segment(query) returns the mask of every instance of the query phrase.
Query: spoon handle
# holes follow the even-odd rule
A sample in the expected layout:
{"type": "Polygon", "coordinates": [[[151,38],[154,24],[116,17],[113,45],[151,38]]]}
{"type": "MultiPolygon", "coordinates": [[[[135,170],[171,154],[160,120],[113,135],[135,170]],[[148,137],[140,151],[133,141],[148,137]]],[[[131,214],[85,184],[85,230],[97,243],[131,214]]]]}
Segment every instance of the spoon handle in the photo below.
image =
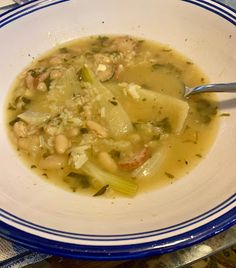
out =
{"type": "Polygon", "coordinates": [[[232,82],[234,83],[228,83],[210,84],[204,85],[193,88],[189,90],[190,91],[185,93],[187,93],[186,95],[194,94],[204,92],[227,92],[236,93],[236,82],[232,82]]]}

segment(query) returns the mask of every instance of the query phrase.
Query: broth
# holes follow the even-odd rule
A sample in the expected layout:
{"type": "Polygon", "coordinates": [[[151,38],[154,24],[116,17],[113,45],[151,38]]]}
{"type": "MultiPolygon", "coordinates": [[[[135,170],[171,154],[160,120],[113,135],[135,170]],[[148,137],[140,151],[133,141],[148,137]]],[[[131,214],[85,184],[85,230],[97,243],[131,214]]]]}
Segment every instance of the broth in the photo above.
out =
{"type": "Polygon", "coordinates": [[[104,195],[108,197],[114,197],[120,194],[132,196],[138,192],[147,191],[172,183],[190,171],[207,153],[215,138],[218,126],[217,107],[214,94],[198,94],[187,99],[183,99],[184,85],[190,87],[206,83],[207,79],[193,62],[179,54],[171,48],[155,42],[126,36],[92,36],[67,43],[54,49],[36,60],[19,75],[8,97],[7,104],[7,126],[10,139],[20,156],[30,168],[49,181],[73,192],[95,196],[104,195]]]}

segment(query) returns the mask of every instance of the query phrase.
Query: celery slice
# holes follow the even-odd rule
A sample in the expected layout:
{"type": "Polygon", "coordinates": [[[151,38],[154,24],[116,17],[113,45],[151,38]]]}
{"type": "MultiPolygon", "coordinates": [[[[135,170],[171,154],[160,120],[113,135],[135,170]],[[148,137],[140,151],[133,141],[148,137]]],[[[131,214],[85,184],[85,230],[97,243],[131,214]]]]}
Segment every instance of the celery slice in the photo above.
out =
{"type": "Polygon", "coordinates": [[[101,169],[96,165],[89,161],[88,161],[82,166],[81,170],[87,174],[88,175],[97,179],[103,183],[103,184],[107,184],[114,190],[123,194],[127,195],[132,196],[136,194],[138,188],[137,183],[133,180],[128,178],[124,178],[107,172],[101,169]]]}
{"type": "Polygon", "coordinates": [[[139,167],[133,171],[132,176],[137,178],[152,177],[159,171],[160,167],[164,160],[166,156],[166,150],[163,149],[163,148],[161,148],[155,152],[154,153],[151,158],[150,158],[146,161],[139,167]]]}

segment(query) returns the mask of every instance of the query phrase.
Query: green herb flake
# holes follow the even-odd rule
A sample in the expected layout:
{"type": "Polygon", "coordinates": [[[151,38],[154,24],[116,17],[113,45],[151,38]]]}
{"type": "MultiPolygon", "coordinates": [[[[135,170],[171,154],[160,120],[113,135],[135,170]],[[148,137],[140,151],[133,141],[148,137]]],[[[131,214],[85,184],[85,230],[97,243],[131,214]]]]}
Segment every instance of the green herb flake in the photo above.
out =
{"type": "Polygon", "coordinates": [[[69,177],[70,177],[78,179],[81,187],[84,188],[88,188],[90,186],[89,177],[89,176],[83,174],[72,172],[71,172],[66,176],[69,177]]]}
{"type": "Polygon", "coordinates": [[[230,113],[223,113],[219,115],[222,117],[229,117],[230,115],[230,113]]]}
{"type": "Polygon", "coordinates": [[[44,152],[42,156],[44,159],[48,157],[50,155],[49,152],[44,152]]]}
{"type": "Polygon", "coordinates": [[[16,106],[15,108],[10,102],[8,105],[8,110],[16,111],[14,110],[16,110],[16,106]]]}
{"type": "Polygon", "coordinates": [[[104,186],[100,189],[93,195],[94,197],[103,195],[107,190],[109,186],[110,185],[106,185],[104,186]]]}
{"type": "Polygon", "coordinates": [[[211,101],[210,101],[206,99],[201,98],[196,100],[196,109],[199,115],[201,122],[205,124],[209,124],[212,120],[215,115],[217,114],[217,106],[215,102],[211,101]]]}
{"type": "Polygon", "coordinates": [[[80,128],[80,132],[81,134],[85,134],[89,132],[90,131],[86,128],[80,128]]]}
{"type": "Polygon", "coordinates": [[[16,117],[16,118],[10,121],[9,124],[11,126],[13,126],[16,122],[20,121],[20,118],[16,117]]]}
{"type": "Polygon", "coordinates": [[[77,191],[77,187],[71,186],[70,185],[70,190],[71,188],[72,192],[76,192],[77,191]]]}
{"type": "Polygon", "coordinates": [[[175,178],[173,174],[166,172],[165,171],[165,175],[169,178],[171,179],[175,178]]]}
{"type": "Polygon", "coordinates": [[[164,70],[168,72],[174,73],[179,75],[181,74],[181,70],[171,63],[162,64],[160,63],[156,63],[152,65],[152,69],[155,70],[164,70]]]}
{"type": "Polygon", "coordinates": [[[21,98],[24,103],[27,104],[31,103],[31,100],[25,97],[23,97],[21,98]]]}
{"type": "Polygon", "coordinates": [[[34,69],[28,71],[30,72],[30,73],[33,78],[37,78],[38,77],[40,73],[34,69]]]}
{"type": "Polygon", "coordinates": [[[42,176],[46,177],[47,179],[48,177],[47,173],[43,173],[42,176]]]}
{"type": "Polygon", "coordinates": [[[156,63],[152,65],[153,70],[154,69],[158,69],[166,67],[165,66],[165,64],[162,64],[156,63]]]}
{"type": "Polygon", "coordinates": [[[33,169],[38,167],[35,165],[30,165],[32,166],[29,168],[33,169]]]}
{"type": "Polygon", "coordinates": [[[146,84],[141,84],[141,87],[145,89],[150,89],[150,87],[146,84]]]}
{"type": "Polygon", "coordinates": [[[50,87],[52,80],[49,75],[44,81],[44,83],[45,83],[48,90],[50,89],[50,87]]]}
{"type": "Polygon", "coordinates": [[[62,53],[68,53],[68,48],[64,47],[60,48],[59,47],[59,52],[62,53]]]}
{"type": "Polygon", "coordinates": [[[145,42],[145,40],[138,40],[138,43],[141,44],[145,42]]]}
{"type": "Polygon", "coordinates": [[[115,106],[118,105],[118,102],[111,100],[108,101],[115,106]]]}
{"type": "Polygon", "coordinates": [[[202,155],[199,153],[195,154],[197,157],[202,158],[202,155]]]}
{"type": "Polygon", "coordinates": [[[159,134],[155,135],[153,135],[152,139],[155,140],[160,140],[161,135],[159,134]]]}
{"type": "Polygon", "coordinates": [[[186,61],[186,64],[191,65],[193,65],[193,63],[189,61],[186,61]]]}
{"type": "Polygon", "coordinates": [[[109,37],[107,36],[98,36],[97,39],[97,41],[103,44],[105,44],[103,43],[109,40],[109,37]]]}
{"type": "Polygon", "coordinates": [[[120,159],[121,154],[120,151],[116,150],[111,150],[109,153],[113,159],[117,160],[120,159]]]}
{"type": "Polygon", "coordinates": [[[106,53],[111,55],[115,58],[117,58],[120,54],[120,52],[115,50],[116,51],[109,51],[111,52],[107,51],[106,53]]]}
{"type": "Polygon", "coordinates": [[[162,128],[164,132],[169,133],[173,132],[172,131],[172,128],[168,117],[165,117],[165,118],[157,122],[154,122],[152,123],[154,126],[162,128]]]}
{"type": "Polygon", "coordinates": [[[102,49],[106,47],[106,44],[109,39],[109,37],[105,36],[98,36],[96,40],[96,41],[91,44],[91,51],[95,53],[97,53],[101,51],[102,49]]]}

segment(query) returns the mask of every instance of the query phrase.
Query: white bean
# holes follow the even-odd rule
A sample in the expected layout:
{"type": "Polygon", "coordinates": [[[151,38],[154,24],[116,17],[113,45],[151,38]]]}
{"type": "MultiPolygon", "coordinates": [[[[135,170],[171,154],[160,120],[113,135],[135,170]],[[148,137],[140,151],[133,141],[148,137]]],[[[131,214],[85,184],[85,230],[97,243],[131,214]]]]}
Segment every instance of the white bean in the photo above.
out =
{"type": "Polygon", "coordinates": [[[44,92],[47,91],[47,87],[45,83],[43,82],[39,82],[39,84],[37,86],[37,90],[44,92]]]}
{"type": "Polygon", "coordinates": [[[13,127],[13,130],[16,135],[16,136],[21,137],[26,137],[28,134],[27,128],[26,124],[22,121],[18,121],[20,122],[16,122],[13,127]]]}
{"type": "Polygon", "coordinates": [[[103,138],[106,138],[108,136],[107,129],[102,126],[96,122],[94,121],[89,120],[88,122],[87,120],[87,124],[88,128],[96,132],[98,135],[99,136],[103,138]]]}
{"type": "Polygon", "coordinates": [[[48,70],[44,72],[39,75],[38,80],[40,82],[46,81],[45,80],[45,78],[46,80],[50,73],[48,70]]]}
{"type": "Polygon", "coordinates": [[[110,154],[104,151],[98,154],[98,159],[101,165],[108,171],[113,173],[117,171],[118,168],[116,163],[112,157],[111,158],[110,154]]]}
{"type": "Polygon", "coordinates": [[[28,88],[25,90],[24,97],[28,98],[32,98],[34,94],[34,91],[32,89],[28,89],[28,88]]]}
{"type": "Polygon", "coordinates": [[[34,83],[35,79],[34,78],[29,71],[25,79],[25,82],[28,89],[33,89],[34,87],[34,83]]]}
{"type": "Polygon", "coordinates": [[[55,79],[57,79],[61,77],[62,75],[61,71],[56,70],[52,70],[50,74],[50,78],[54,80],[55,79]]]}
{"type": "Polygon", "coordinates": [[[56,126],[55,126],[48,125],[44,127],[44,130],[48,135],[53,136],[57,134],[59,133],[57,133],[58,129],[56,126]]]}
{"type": "Polygon", "coordinates": [[[19,148],[29,152],[31,154],[39,151],[40,150],[39,141],[39,137],[35,135],[31,136],[23,138],[19,138],[18,141],[18,146],[19,148]]]}
{"type": "Polygon", "coordinates": [[[62,63],[63,61],[63,59],[61,57],[57,56],[53,57],[50,61],[50,64],[53,65],[58,65],[62,63]]]}
{"type": "Polygon", "coordinates": [[[62,154],[66,152],[65,151],[70,147],[70,145],[69,141],[65,135],[61,134],[60,134],[55,137],[55,146],[54,144],[55,149],[58,154],[62,154]]]}
{"type": "Polygon", "coordinates": [[[70,137],[74,137],[78,136],[79,132],[79,128],[75,127],[73,127],[69,129],[68,132],[68,136],[70,137]]]}

